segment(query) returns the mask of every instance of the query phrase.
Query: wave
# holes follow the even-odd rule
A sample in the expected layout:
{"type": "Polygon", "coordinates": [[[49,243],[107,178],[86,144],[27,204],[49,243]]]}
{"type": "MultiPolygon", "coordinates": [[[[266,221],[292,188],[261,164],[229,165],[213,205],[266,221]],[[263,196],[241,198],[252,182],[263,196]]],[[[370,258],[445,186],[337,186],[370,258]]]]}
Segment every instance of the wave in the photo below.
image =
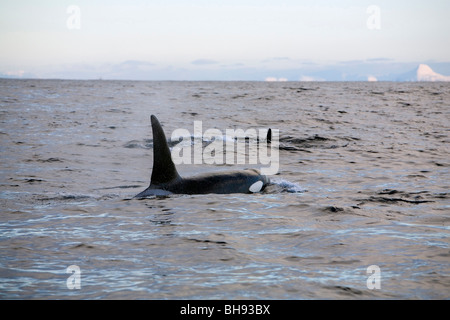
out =
{"type": "Polygon", "coordinates": [[[277,179],[271,179],[271,181],[267,188],[267,193],[284,193],[282,192],[291,193],[303,193],[307,191],[300,185],[296,183],[280,178],[275,178],[277,179]]]}

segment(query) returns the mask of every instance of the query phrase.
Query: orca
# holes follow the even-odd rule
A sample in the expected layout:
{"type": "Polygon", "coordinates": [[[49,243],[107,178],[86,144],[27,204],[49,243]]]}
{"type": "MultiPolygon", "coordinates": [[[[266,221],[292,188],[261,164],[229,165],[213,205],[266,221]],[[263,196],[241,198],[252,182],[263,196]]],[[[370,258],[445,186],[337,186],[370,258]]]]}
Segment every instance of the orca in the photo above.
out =
{"type": "Polygon", "coordinates": [[[255,169],[248,169],[237,171],[230,171],[215,173],[207,173],[192,177],[184,178],[179,175],[172,159],[171,154],[165,134],[156,116],[151,115],[151,119],[153,138],[153,166],[150,183],[149,187],[134,197],[137,198],[144,198],[148,196],[157,195],[184,194],[192,195],[197,194],[221,194],[244,193],[256,193],[262,191],[270,182],[269,178],[255,169]]]}

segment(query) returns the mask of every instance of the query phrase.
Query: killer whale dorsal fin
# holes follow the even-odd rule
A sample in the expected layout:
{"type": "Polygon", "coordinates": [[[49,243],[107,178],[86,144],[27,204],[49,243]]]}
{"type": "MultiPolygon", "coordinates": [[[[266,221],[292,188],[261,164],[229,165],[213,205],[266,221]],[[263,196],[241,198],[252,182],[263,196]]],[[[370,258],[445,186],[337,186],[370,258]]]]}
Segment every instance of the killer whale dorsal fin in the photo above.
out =
{"type": "Polygon", "coordinates": [[[171,153],[167,142],[165,134],[156,116],[151,115],[151,119],[153,138],[153,166],[151,178],[151,185],[159,185],[170,182],[176,179],[179,179],[180,177],[173,162],[171,157],[171,153]]]}
{"type": "Polygon", "coordinates": [[[270,144],[272,139],[272,131],[270,127],[268,130],[268,131],[266,139],[268,144],[270,144]]]}

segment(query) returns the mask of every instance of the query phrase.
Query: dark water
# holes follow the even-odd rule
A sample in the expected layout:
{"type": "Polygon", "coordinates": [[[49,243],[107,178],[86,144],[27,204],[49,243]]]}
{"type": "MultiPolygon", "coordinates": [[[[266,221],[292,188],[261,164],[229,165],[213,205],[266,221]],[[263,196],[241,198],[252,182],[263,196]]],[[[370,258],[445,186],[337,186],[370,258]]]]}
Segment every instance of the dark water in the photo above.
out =
{"type": "MultiPolygon", "coordinates": [[[[145,299],[347,299],[398,298],[417,299],[450,298],[449,118],[450,110],[450,85],[437,83],[156,82],[24,80],[0,80],[0,144],[1,156],[0,205],[0,298],[100,299],[104,298],[145,299]],[[203,121],[203,128],[275,128],[280,130],[280,171],[271,179],[275,182],[260,194],[174,196],[135,200],[129,199],[148,186],[152,164],[150,114],[156,114],[168,135],[177,128],[193,129],[193,121],[203,121]],[[68,289],[66,268],[73,265],[80,267],[80,289],[68,289]],[[366,270],[371,265],[377,265],[380,271],[373,275],[366,270]],[[370,289],[369,283],[380,283],[380,288],[370,289]]],[[[182,165],[178,170],[184,175],[246,166],[182,165]]]]}

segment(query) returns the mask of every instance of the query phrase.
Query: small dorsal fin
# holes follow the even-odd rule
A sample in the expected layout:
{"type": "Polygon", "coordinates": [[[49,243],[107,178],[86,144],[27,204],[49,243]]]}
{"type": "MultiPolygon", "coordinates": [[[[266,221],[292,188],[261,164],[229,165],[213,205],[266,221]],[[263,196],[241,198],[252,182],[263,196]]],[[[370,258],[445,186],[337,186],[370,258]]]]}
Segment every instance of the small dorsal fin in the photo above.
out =
{"type": "Polygon", "coordinates": [[[151,120],[153,136],[153,160],[154,158],[151,179],[151,185],[158,185],[170,182],[176,179],[179,179],[180,177],[173,162],[171,157],[171,153],[167,142],[165,134],[156,116],[151,115],[151,120]]]}

